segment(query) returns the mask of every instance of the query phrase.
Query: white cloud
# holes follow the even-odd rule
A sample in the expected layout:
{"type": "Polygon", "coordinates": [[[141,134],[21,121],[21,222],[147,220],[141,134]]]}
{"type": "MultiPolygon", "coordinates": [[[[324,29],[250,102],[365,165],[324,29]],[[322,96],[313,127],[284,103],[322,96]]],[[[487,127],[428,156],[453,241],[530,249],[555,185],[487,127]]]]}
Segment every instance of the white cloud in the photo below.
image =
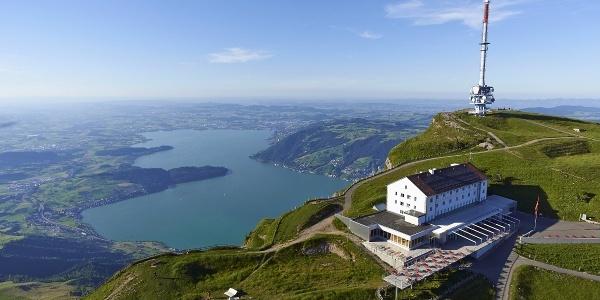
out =
{"type": "Polygon", "coordinates": [[[383,37],[383,35],[381,34],[374,33],[370,31],[366,30],[362,31],[359,31],[349,27],[331,26],[332,28],[345,30],[355,34],[363,38],[370,39],[379,39],[383,37]]]}
{"type": "Polygon", "coordinates": [[[364,38],[371,39],[380,39],[383,35],[370,32],[370,31],[365,30],[365,31],[358,33],[359,36],[364,38]]]}
{"type": "MultiPolygon", "coordinates": [[[[438,0],[409,0],[405,2],[396,4],[390,4],[385,7],[387,17],[392,18],[413,20],[413,25],[433,25],[442,24],[455,21],[461,22],[470,27],[477,29],[481,28],[483,16],[483,2],[471,0],[466,1],[438,0]]],[[[499,3],[494,3],[490,4],[490,22],[500,21],[506,18],[521,13],[513,7],[524,1],[522,0],[517,0],[513,1],[506,1],[499,3]]]]}
{"type": "Polygon", "coordinates": [[[248,50],[243,48],[235,47],[233,48],[228,48],[223,52],[216,53],[212,53],[208,55],[208,61],[212,63],[242,63],[250,61],[263,60],[274,56],[270,53],[265,51],[255,50],[248,50]]]}

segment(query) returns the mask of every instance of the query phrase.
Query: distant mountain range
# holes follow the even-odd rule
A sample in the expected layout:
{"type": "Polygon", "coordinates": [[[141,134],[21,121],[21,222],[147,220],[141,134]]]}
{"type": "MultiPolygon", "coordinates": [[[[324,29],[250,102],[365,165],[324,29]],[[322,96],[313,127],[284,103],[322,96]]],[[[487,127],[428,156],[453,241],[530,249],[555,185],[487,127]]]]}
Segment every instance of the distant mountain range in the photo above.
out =
{"type": "Polygon", "coordinates": [[[554,107],[550,108],[542,107],[537,107],[527,108],[521,109],[521,111],[532,112],[543,114],[564,116],[567,117],[580,119],[597,122],[600,122],[600,108],[598,107],[575,106],[569,105],[562,105],[554,107]]]}

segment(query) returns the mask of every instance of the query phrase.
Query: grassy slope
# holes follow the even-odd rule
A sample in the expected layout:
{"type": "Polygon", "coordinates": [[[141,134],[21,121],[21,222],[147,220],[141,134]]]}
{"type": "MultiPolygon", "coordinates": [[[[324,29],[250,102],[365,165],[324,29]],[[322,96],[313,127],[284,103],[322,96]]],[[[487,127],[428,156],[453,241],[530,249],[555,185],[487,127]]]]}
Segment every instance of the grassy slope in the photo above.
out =
{"type": "Polygon", "coordinates": [[[510,299],[517,300],[525,299],[529,300],[544,299],[564,299],[577,300],[600,299],[600,282],[580,278],[565,274],[558,273],[528,265],[517,267],[513,276],[510,299]]]}
{"type": "Polygon", "coordinates": [[[334,212],[340,206],[336,204],[323,202],[308,202],[308,203],[292,211],[283,214],[275,220],[271,219],[267,219],[261,220],[254,230],[247,235],[244,245],[250,249],[266,249],[276,244],[284,243],[297,237],[300,231],[316,223],[334,212]]]}
{"type": "Polygon", "coordinates": [[[410,125],[396,121],[367,120],[363,119],[346,119],[320,123],[301,130],[282,139],[273,145],[253,156],[260,160],[280,164],[298,170],[306,171],[349,179],[354,179],[374,172],[384,164],[388,152],[390,148],[404,139],[417,135],[421,131],[419,124],[423,124],[422,120],[414,120],[410,125]]]}
{"type": "Polygon", "coordinates": [[[25,237],[23,236],[18,236],[3,234],[0,233],[0,249],[2,249],[6,243],[17,240],[23,239],[25,237]]]}
{"type": "Polygon", "coordinates": [[[111,295],[121,299],[203,299],[209,291],[213,297],[221,297],[226,290],[231,287],[243,290],[255,299],[369,299],[374,297],[374,289],[381,284],[380,270],[378,266],[352,243],[336,236],[319,236],[302,243],[294,245],[273,253],[259,253],[242,250],[216,250],[178,255],[165,255],[136,263],[116,275],[86,299],[105,299],[111,295]],[[329,252],[303,256],[303,250],[326,244],[334,244],[339,254],[329,252]],[[151,267],[152,263],[160,261],[160,266],[151,267]],[[158,272],[155,279],[153,272],[158,272]]]}
{"type": "Polygon", "coordinates": [[[430,126],[421,134],[413,138],[406,140],[391,150],[388,157],[393,167],[406,162],[418,160],[425,158],[433,157],[461,151],[472,148],[478,144],[485,141],[489,137],[485,132],[461,123],[455,115],[450,113],[442,113],[435,116],[430,126]]]}
{"type": "Polygon", "coordinates": [[[63,300],[78,299],[77,297],[69,296],[69,293],[75,289],[75,287],[62,283],[49,283],[37,282],[15,283],[9,281],[5,282],[0,282],[0,299],[11,300],[25,300],[29,299],[52,300],[63,300]]]}
{"type": "MultiPolygon", "coordinates": [[[[437,273],[425,280],[420,282],[412,287],[404,290],[398,290],[398,299],[402,300],[407,299],[430,299],[444,292],[459,282],[471,275],[471,272],[464,270],[446,270],[437,273]]],[[[448,295],[445,299],[464,299],[475,300],[473,299],[489,300],[493,299],[494,291],[490,287],[489,281],[483,276],[478,276],[463,287],[448,295]],[[477,288],[478,290],[472,290],[471,287],[477,288]]],[[[383,294],[384,300],[391,300],[396,299],[395,290],[393,287],[388,289],[383,294]]]]}
{"type": "Polygon", "coordinates": [[[495,299],[495,288],[491,281],[483,275],[479,274],[476,277],[466,284],[457,289],[453,292],[445,297],[443,299],[458,299],[481,300],[490,300],[495,299]]]}
{"type": "MultiPolygon", "coordinates": [[[[455,148],[437,149],[451,156],[417,163],[367,183],[358,188],[353,199],[353,206],[348,215],[357,216],[370,213],[372,205],[385,201],[386,185],[407,175],[433,168],[441,168],[453,163],[465,163],[471,157],[473,163],[490,177],[490,194],[498,194],[517,200],[519,211],[532,212],[538,196],[540,196],[540,212],[552,216],[576,221],[580,213],[586,213],[591,216],[600,217],[600,177],[600,141],[575,138],[567,133],[553,131],[529,121],[547,125],[574,134],[573,128],[587,128],[582,135],[594,138],[600,138],[600,124],[564,118],[514,112],[500,112],[482,118],[478,118],[459,113],[455,115],[479,128],[493,132],[510,146],[545,138],[561,138],[556,140],[542,141],[526,146],[507,150],[482,152],[480,147],[473,148],[473,154],[469,155],[469,149],[453,150],[455,148]],[[574,155],[563,151],[559,156],[552,158],[545,154],[548,148],[557,148],[558,152],[568,148],[560,146],[574,141],[583,141],[587,146],[588,153],[574,155]]],[[[413,140],[409,140],[394,148],[390,153],[390,158],[395,157],[394,163],[400,163],[399,157],[408,158],[417,156],[420,147],[427,147],[443,132],[449,135],[458,130],[442,122],[437,121],[432,124],[441,126],[436,130],[429,129],[413,140]]],[[[441,119],[439,114],[435,120],[441,119]]]]}
{"type": "Polygon", "coordinates": [[[518,254],[538,261],[564,268],[582,272],[586,272],[591,274],[600,275],[600,244],[519,244],[515,249],[518,254]]]}

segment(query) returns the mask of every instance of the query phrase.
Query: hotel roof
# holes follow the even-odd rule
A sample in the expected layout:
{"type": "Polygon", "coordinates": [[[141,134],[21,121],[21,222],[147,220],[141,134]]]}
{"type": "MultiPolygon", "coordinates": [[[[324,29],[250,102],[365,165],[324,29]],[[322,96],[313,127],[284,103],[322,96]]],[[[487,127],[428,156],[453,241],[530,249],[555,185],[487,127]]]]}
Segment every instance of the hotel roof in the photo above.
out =
{"type": "Polygon", "coordinates": [[[383,211],[377,213],[366,216],[360,217],[353,220],[359,223],[366,226],[375,225],[381,225],[405,234],[410,235],[414,235],[421,232],[428,230],[435,226],[429,225],[421,225],[419,226],[411,224],[405,221],[403,216],[387,211],[383,211]]]}
{"type": "Polygon", "coordinates": [[[433,171],[433,174],[429,172],[425,172],[408,176],[407,178],[421,190],[425,195],[430,196],[438,194],[464,186],[482,181],[488,178],[485,174],[470,163],[463,164],[455,165],[449,167],[433,171]]]}

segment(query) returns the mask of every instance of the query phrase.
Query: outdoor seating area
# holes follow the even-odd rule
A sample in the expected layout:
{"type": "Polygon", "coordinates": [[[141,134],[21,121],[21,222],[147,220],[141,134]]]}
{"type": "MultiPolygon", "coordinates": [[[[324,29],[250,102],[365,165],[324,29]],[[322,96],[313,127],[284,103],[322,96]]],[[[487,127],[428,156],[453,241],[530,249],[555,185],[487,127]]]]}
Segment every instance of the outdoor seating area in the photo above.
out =
{"type": "Polygon", "coordinates": [[[418,249],[410,250],[403,249],[393,244],[388,241],[381,241],[377,242],[364,242],[363,245],[369,250],[391,266],[395,267],[400,266],[404,266],[409,264],[416,259],[429,254],[430,252],[434,252],[432,248],[422,248],[418,249]]]}
{"type": "Polygon", "coordinates": [[[436,249],[432,251],[416,260],[413,264],[396,268],[392,272],[393,274],[385,277],[384,280],[402,289],[406,288],[428,277],[462,259],[472,253],[474,250],[467,248],[459,251],[436,249]]]}
{"type": "Polygon", "coordinates": [[[401,260],[402,261],[406,261],[407,257],[402,251],[393,248],[389,246],[375,244],[373,243],[369,243],[371,246],[370,250],[375,253],[379,253],[384,254],[392,258],[393,259],[401,260]]]}

